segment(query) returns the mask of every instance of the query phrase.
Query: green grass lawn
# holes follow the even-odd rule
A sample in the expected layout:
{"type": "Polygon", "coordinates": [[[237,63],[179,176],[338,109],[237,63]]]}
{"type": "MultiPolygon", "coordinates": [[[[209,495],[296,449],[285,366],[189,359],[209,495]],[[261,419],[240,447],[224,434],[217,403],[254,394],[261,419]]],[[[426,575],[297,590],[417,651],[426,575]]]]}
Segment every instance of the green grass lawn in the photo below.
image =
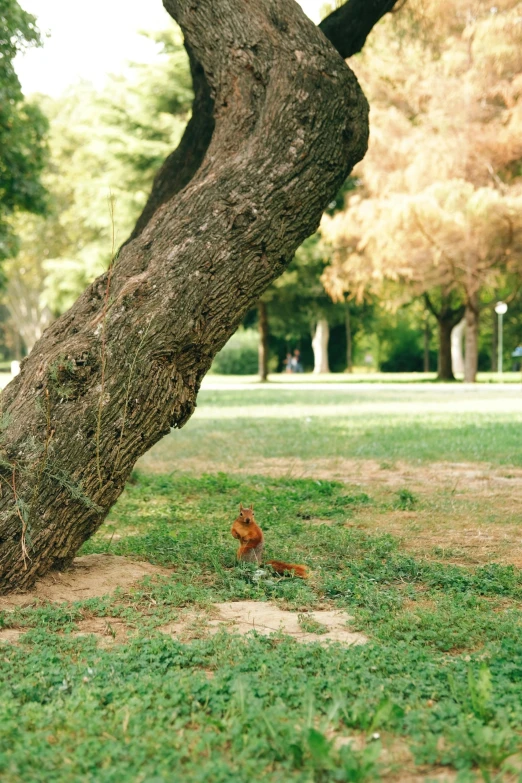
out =
{"type": "Polygon", "coordinates": [[[114,595],[61,605],[45,604],[1,613],[0,623],[23,632],[17,644],[0,644],[0,780],[115,783],[290,781],[321,783],[337,781],[522,781],[522,571],[510,561],[517,539],[520,454],[516,444],[522,410],[517,391],[477,392],[404,389],[340,390],[237,388],[233,385],[203,390],[197,414],[185,429],[165,438],[142,462],[104,526],[84,547],[84,554],[105,553],[145,560],[167,568],[169,572],[114,595]],[[206,632],[216,602],[250,599],[294,610],[308,629],[307,612],[336,607],[351,616],[350,627],[367,635],[369,643],[349,648],[339,645],[301,644],[283,634],[238,636],[223,628],[214,636],[206,632]],[[313,576],[307,581],[255,572],[255,566],[235,564],[235,543],[228,532],[240,500],[252,504],[266,535],[267,555],[309,565],[313,576]],[[414,539],[445,524],[466,544],[469,525],[498,534],[502,545],[477,563],[444,549],[444,539],[420,549],[414,539]],[[95,635],[76,637],[77,624],[89,618],[107,618],[107,636],[117,620],[126,626],[123,641],[103,646],[95,635]],[[436,483],[440,461],[474,463],[479,480],[464,472],[460,485],[436,483]],[[362,467],[359,480],[325,478],[326,464],[341,459],[362,467]],[[192,617],[187,635],[174,639],[158,629],[192,617]],[[490,469],[498,479],[498,494],[479,477],[490,469]],[[291,460],[307,465],[307,475],[292,475],[291,460]],[[379,462],[374,474],[368,474],[371,459],[379,462]]]}
{"type": "Polygon", "coordinates": [[[270,458],[362,458],[390,461],[405,459],[411,462],[439,460],[485,462],[500,465],[522,465],[520,430],[522,422],[522,390],[516,385],[503,387],[419,386],[392,388],[385,386],[368,388],[331,386],[303,389],[296,383],[294,388],[282,388],[278,385],[241,386],[231,381],[230,385],[216,386],[201,391],[196,413],[187,427],[162,440],[143,460],[143,466],[152,469],[164,469],[171,465],[182,470],[185,460],[196,459],[210,470],[215,463],[227,467],[246,466],[255,471],[256,460],[270,458]]]}
{"type": "MultiPolygon", "coordinates": [[[[391,384],[432,383],[438,380],[435,372],[422,373],[416,372],[389,373],[369,371],[365,371],[360,368],[351,373],[333,373],[316,375],[311,373],[299,374],[271,373],[268,380],[272,383],[285,384],[289,383],[301,386],[303,382],[318,384],[328,383],[357,384],[367,383],[376,384],[391,384]]],[[[477,377],[477,384],[492,383],[521,383],[521,372],[504,371],[501,376],[495,372],[478,372],[477,377]]],[[[231,379],[242,385],[246,383],[258,384],[258,376],[222,376],[209,374],[204,381],[204,385],[211,385],[222,384],[229,387],[231,379]]],[[[462,377],[457,377],[457,383],[462,382],[462,377]]]]}

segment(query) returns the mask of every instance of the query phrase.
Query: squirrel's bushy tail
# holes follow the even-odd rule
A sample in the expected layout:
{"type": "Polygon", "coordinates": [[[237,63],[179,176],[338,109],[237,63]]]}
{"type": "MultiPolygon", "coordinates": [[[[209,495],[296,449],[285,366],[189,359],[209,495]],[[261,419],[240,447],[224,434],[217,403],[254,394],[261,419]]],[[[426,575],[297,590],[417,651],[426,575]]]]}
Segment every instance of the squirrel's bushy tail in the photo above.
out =
{"type": "Polygon", "coordinates": [[[308,578],[308,573],[307,569],[304,565],[285,563],[287,562],[276,560],[270,560],[266,563],[271,566],[276,573],[283,575],[287,572],[291,572],[294,576],[305,579],[308,578]]]}

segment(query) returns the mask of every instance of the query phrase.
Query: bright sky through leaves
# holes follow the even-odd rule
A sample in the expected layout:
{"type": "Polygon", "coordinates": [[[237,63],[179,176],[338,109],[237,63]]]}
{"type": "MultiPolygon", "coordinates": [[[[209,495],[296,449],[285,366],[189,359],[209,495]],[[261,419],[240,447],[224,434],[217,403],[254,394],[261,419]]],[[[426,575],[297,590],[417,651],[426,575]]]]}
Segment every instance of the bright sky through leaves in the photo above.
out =
{"type": "MultiPolygon", "coordinates": [[[[21,0],[22,8],[36,16],[42,34],[49,34],[42,49],[34,49],[16,60],[16,69],[26,95],[37,92],[57,96],[69,85],[80,79],[88,80],[98,87],[102,86],[107,74],[124,72],[128,61],[151,62],[157,55],[157,45],[140,35],[138,31],[161,29],[167,26],[170,18],[164,9],[160,0],[91,0],[86,7],[69,0],[21,0]]],[[[319,20],[319,9],[322,4],[321,0],[302,0],[301,4],[307,14],[315,21],[319,20]]]]}

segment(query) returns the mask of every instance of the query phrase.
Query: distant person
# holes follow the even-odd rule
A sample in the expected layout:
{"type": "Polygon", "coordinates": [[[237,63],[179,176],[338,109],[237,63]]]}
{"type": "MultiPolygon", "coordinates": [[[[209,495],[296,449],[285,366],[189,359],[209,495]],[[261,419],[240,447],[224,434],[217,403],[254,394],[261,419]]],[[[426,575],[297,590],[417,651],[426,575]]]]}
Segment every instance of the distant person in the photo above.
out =
{"type": "Polygon", "coordinates": [[[295,373],[303,373],[303,367],[300,358],[300,353],[299,349],[295,349],[292,359],[291,366],[291,371],[295,373]]]}
{"type": "Polygon", "coordinates": [[[291,353],[289,352],[288,352],[285,359],[283,364],[285,373],[292,373],[292,362],[293,358],[291,353]]]}

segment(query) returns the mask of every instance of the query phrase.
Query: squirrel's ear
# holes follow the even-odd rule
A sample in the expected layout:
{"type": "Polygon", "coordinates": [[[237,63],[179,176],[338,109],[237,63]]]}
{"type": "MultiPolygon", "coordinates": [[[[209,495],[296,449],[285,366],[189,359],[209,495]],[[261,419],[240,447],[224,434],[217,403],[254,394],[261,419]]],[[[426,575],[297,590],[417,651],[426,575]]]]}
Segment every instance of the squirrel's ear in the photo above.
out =
{"type": "Polygon", "coordinates": [[[240,503],[240,511],[244,510],[243,509],[243,505],[241,501],[240,503]]]}
{"type": "Polygon", "coordinates": [[[252,502],[251,509],[252,513],[254,511],[254,507],[252,502]]]}

